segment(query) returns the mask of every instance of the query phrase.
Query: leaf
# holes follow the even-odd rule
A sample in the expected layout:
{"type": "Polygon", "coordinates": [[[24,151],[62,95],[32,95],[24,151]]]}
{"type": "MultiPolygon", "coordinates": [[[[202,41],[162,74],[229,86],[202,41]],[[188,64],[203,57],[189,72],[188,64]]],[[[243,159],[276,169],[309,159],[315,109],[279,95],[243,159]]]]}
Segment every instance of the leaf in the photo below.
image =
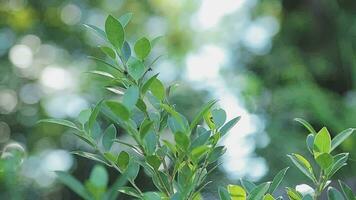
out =
{"type": "Polygon", "coordinates": [[[313,127],[306,121],[304,119],[298,118],[293,119],[298,122],[304,126],[309,132],[310,133],[314,134],[315,136],[317,133],[313,127]]]}
{"type": "Polygon", "coordinates": [[[329,187],[327,191],[328,196],[328,200],[344,200],[344,198],[340,192],[336,189],[332,187],[329,187]]]}
{"type": "Polygon", "coordinates": [[[187,135],[181,132],[178,132],[174,134],[175,141],[178,147],[182,149],[184,151],[186,151],[188,148],[190,144],[190,141],[187,135]]]}
{"type": "Polygon", "coordinates": [[[250,195],[248,196],[248,200],[262,199],[263,197],[267,192],[271,183],[269,182],[265,182],[267,183],[263,183],[259,185],[251,191],[250,195]]]}
{"type": "Polygon", "coordinates": [[[163,101],[165,97],[165,90],[164,86],[161,81],[160,81],[156,78],[155,78],[150,85],[150,90],[152,93],[158,100],[163,101]]]}
{"type": "Polygon", "coordinates": [[[140,196],[139,192],[135,189],[131,187],[126,187],[126,186],[124,187],[120,187],[119,186],[118,191],[127,195],[132,196],[138,198],[140,198],[140,196]]]}
{"type": "Polygon", "coordinates": [[[229,192],[223,187],[219,187],[218,191],[220,199],[221,200],[231,200],[229,192]]]}
{"type": "Polygon", "coordinates": [[[213,121],[217,129],[218,128],[219,128],[225,123],[226,119],[226,112],[222,109],[215,109],[211,111],[212,117],[213,117],[213,121]]]}
{"type": "Polygon", "coordinates": [[[163,36],[159,36],[155,37],[152,41],[151,39],[151,44],[152,48],[163,38],[165,37],[163,36]]]}
{"type": "Polygon", "coordinates": [[[111,80],[116,78],[111,74],[107,72],[95,70],[92,71],[88,71],[87,73],[94,74],[94,75],[98,75],[102,76],[106,78],[109,78],[111,80]]]}
{"type": "Polygon", "coordinates": [[[192,160],[197,163],[198,163],[202,156],[207,154],[208,152],[211,147],[207,145],[202,145],[204,146],[199,146],[194,148],[191,153],[192,160]]]}
{"type": "Polygon", "coordinates": [[[328,177],[332,177],[339,169],[346,165],[346,163],[348,159],[349,153],[341,153],[339,154],[334,156],[334,161],[333,165],[329,167],[326,171],[326,173],[328,177]]]}
{"type": "Polygon", "coordinates": [[[263,198],[263,200],[275,200],[275,198],[270,194],[266,194],[263,198]]]}
{"type": "Polygon", "coordinates": [[[108,182],[108,174],[106,170],[103,166],[99,165],[95,165],[94,169],[92,170],[90,175],[90,179],[89,179],[91,183],[97,187],[101,187],[105,188],[107,186],[108,182]]]}
{"type": "Polygon", "coordinates": [[[226,123],[219,131],[221,135],[221,137],[223,136],[231,130],[231,128],[233,128],[241,118],[241,116],[239,116],[235,118],[226,123]]]}
{"type": "Polygon", "coordinates": [[[308,135],[306,139],[306,143],[309,151],[313,154],[313,149],[315,136],[311,133],[311,134],[308,135]]]}
{"type": "Polygon", "coordinates": [[[120,50],[121,50],[124,40],[125,35],[123,27],[119,21],[113,17],[114,16],[109,15],[106,20],[105,25],[105,31],[108,39],[113,46],[120,50]]]}
{"type": "Polygon", "coordinates": [[[161,198],[159,194],[155,192],[145,192],[143,195],[142,200],[161,200],[161,198]]]}
{"type": "Polygon", "coordinates": [[[91,109],[85,109],[81,111],[78,116],[78,121],[83,125],[88,121],[91,114],[91,109]]]}
{"type": "Polygon", "coordinates": [[[89,200],[91,200],[92,199],[88,193],[88,192],[82,184],[81,182],[80,182],[75,178],[71,175],[66,172],[62,171],[55,171],[56,174],[59,181],[66,185],[68,187],[81,197],[84,199],[89,200]]]}
{"type": "Polygon", "coordinates": [[[243,187],[244,187],[245,191],[247,191],[247,193],[250,193],[256,186],[253,182],[247,181],[249,180],[240,179],[240,182],[243,187]]]}
{"type": "Polygon", "coordinates": [[[134,181],[136,178],[138,174],[140,167],[138,163],[138,162],[133,159],[130,159],[129,164],[126,171],[127,177],[130,180],[134,181]]]}
{"type": "Polygon", "coordinates": [[[332,151],[337,147],[350,136],[351,136],[355,129],[351,128],[347,129],[343,131],[334,137],[331,142],[331,151],[332,151]]]}
{"type": "Polygon", "coordinates": [[[87,152],[81,151],[73,151],[72,153],[79,156],[92,160],[102,163],[108,166],[112,166],[111,165],[102,159],[102,158],[95,154],[87,152]]]}
{"type": "Polygon", "coordinates": [[[103,138],[102,139],[102,143],[105,150],[106,151],[110,151],[111,148],[113,143],[116,138],[117,131],[115,126],[112,123],[104,132],[103,138]]]}
{"type": "Polygon", "coordinates": [[[174,118],[185,131],[186,131],[187,127],[186,129],[186,119],[176,111],[169,105],[165,104],[160,104],[160,106],[174,118]]]}
{"type": "Polygon", "coordinates": [[[274,178],[269,189],[269,193],[273,194],[274,192],[278,187],[282,181],[286,173],[289,168],[288,166],[287,168],[285,168],[278,172],[277,174],[274,178]]]}
{"type": "Polygon", "coordinates": [[[219,147],[215,147],[208,158],[208,162],[211,163],[212,163],[218,160],[226,151],[226,147],[224,146],[217,146],[219,147]]]}
{"type": "Polygon", "coordinates": [[[352,191],[350,187],[345,183],[340,180],[338,180],[340,187],[346,200],[355,200],[354,196],[355,196],[352,191]]]}
{"type": "Polygon", "coordinates": [[[127,62],[131,56],[131,49],[129,43],[125,41],[122,48],[122,52],[124,61],[127,62]]]}
{"type": "Polygon", "coordinates": [[[229,185],[228,184],[227,189],[230,195],[231,199],[232,200],[246,200],[246,192],[241,186],[235,185],[229,185]]]}
{"type": "Polygon", "coordinates": [[[308,195],[303,196],[302,200],[313,200],[313,198],[310,194],[306,194],[308,195]]]}
{"type": "Polygon", "coordinates": [[[105,46],[101,46],[100,48],[103,53],[107,55],[113,59],[117,58],[116,57],[116,54],[114,50],[109,47],[105,46]]]}
{"type": "Polygon", "coordinates": [[[135,58],[131,57],[128,61],[128,72],[131,77],[136,81],[142,77],[145,71],[145,68],[143,63],[139,60],[135,58]]]}
{"type": "Polygon", "coordinates": [[[97,35],[106,41],[106,35],[104,31],[97,27],[93,25],[85,24],[84,23],[84,27],[85,27],[90,30],[94,31],[97,35]]]}
{"type": "Polygon", "coordinates": [[[197,126],[199,122],[203,117],[211,108],[217,101],[218,100],[212,100],[210,101],[203,106],[198,113],[194,118],[190,126],[191,131],[192,130],[197,126]]]}
{"type": "Polygon", "coordinates": [[[136,41],[134,48],[136,55],[139,59],[144,60],[149,54],[151,50],[151,46],[150,41],[146,38],[144,37],[136,41]]]}
{"type": "Polygon", "coordinates": [[[125,171],[127,169],[130,159],[130,157],[128,153],[124,151],[121,151],[119,155],[118,154],[117,164],[120,169],[120,170],[125,171]]]}
{"type": "Polygon", "coordinates": [[[60,125],[74,129],[80,131],[80,129],[73,123],[67,120],[61,119],[41,119],[43,120],[39,120],[38,123],[50,123],[60,125]]]}
{"type": "Polygon", "coordinates": [[[333,164],[333,158],[330,154],[326,153],[323,153],[321,154],[316,157],[316,161],[321,168],[325,170],[326,169],[333,164]]]}
{"type": "Polygon", "coordinates": [[[296,167],[304,174],[314,182],[316,182],[316,179],[314,175],[312,167],[308,161],[302,156],[298,154],[290,154],[292,155],[288,155],[288,156],[296,167]]]}
{"type": "Polygon", "coordinates": [[[286,190],[287,188],[287,194],[290,199],[291,200],[302,200],[303,196],[297,191],[295,189],[289,188],[287,186],[286,190]]]}
{"type": "Polygon", "coordinates": [[[132,18],[133,14],[134,13],[128,12],[130,13],[127,13],[119,17],[119,20],[123,27],[125,27],[129,22],[132,18]]]}
{"type": "Polygon", "coordinates": [[[142,93],[143,95],[149,90],[152,83],[157,77],[159,74],[157,74],[153,76],[146,81],[142,87],[142,93]]]}
{"type": "Polygon", "coordinates": [[[331,147],[331,140],[330,135],[328,131],[324,126],[316,135],[314,141],[313,151],[314,153],[314,157],[317,157],[319,154],[324,153],[330,153],[331,147]]]}
{"type": "Polygon", "coordinates": [[[141,125],[140,128],[139,133],[140,131],[140,138],[143,139],[149,131],[153,125],[154,122],[149,120],[144,120],[141,125]]]}
{"type": "Polygon", "coordinates": [[[130,113],[128,109],[122,104],[118,102],[114,101],[106,101],[105,103],[108,108],[117,116],[125,121],[129,119],[130,113]]]}
{"type": "Polygon", "coordinates": [[[121,69],[117,68],[114,64],[108,62],[102,59],[91,56],[88,56],[88,58],[101,63],[115,70],[121,74],[122,74],[122,73],[121,69]]]}
{"type": "Polygon", "coordinates": [[[204,131],[204,133],[201,133],[198,137],[194,139],[191,146],[193,147],[191,148],[194,148],[205,144],[208,140],[211,134],[211,132],[209,131],[204,131]]]}
{"type": "Polygon", "coordinates": [[[144,143],[145,149],[147,154],[149,155],[153,154],[156,150],[158,140],[156,135],[153,131],[149,131],[144,138],[144,143]]]}
{"type": "Polygon", "coordinates": [[[155,155],[149,155],[151,156],[147,156],[146,159],[147,163],[155,170],[159,170],[157,169],[159,168],[161,164],[161,160],[155,155]]]}
{"type": "Polygon", "coordinates": [[[137,86],[133,85],[128,88],[127,88],[125,93],[123,97],[123,104],[130,110],[132,110],[135,106],[138,100],[139,96],[139,88],[137,86]]]}
{"type": "Polygon", "coordinates": [[[89,118],[88,124],[89,132],[90,130],[90,133],[93,128],[96,120],[101,108],[102,100],[98,102],[95,106],[89,118]]]}

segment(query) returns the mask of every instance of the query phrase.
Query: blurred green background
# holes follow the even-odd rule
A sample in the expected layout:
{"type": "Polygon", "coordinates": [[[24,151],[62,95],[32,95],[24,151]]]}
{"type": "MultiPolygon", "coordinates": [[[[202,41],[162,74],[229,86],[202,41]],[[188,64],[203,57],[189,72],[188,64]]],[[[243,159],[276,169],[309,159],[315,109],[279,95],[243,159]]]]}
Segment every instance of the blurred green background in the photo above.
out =
{"type": "MultiPolygon", "coordinates": [[[[90,69],[100,69],[104,67],[88,59],[88,55],[105,57],[97,47],[103,42],[94,34],[86,30],[81,24],[91,24],[103,27],[106,16],[111,14],[117,17],[127,12],[132,12],[134,16],[128,27],[129,41],[134,42],[138,37],[147,36],[151,39],[160,35],[165,36],[155,50],[154,55],[165,55],[154,68],[166,84],[180,84],[171,100],[177,104],[179,110],[191,118],[203,103],[212,98],[219,99],[220,106],[227,110],[229,119],[240,114],[243,119],[224,141],[228,150],[222,161],[224,165],[210,178],[214,181],[204,193],[207,199],[216,199],[216,186],[231,183],[237,183],[239,178],[248,178],[255,181],[268,180],[281,169],[290,164],[286,157],[286,153],[297,152],[307,155],[304,140],[307,133],[301,126],[292,121],[294,117],[302,117],[319,129],[326,125],[333,135],[347,128],[356,126],[356,1],[352,0],[220,0],[202,0],[198,1],[182,0],[107,0],[98,1],[80,0],[56,0],[0,0],[0,148],[17,143],[24,147],[27,155],[21,167],[6,176],[0,176],[0,199],[79,199],[75,194],[57,182],[53,170],[71,171],[80,180],[86,180],[95,162],[72,156],[69,152],[75,149],[88,148],[63,127],[35,124],[40,119],[51,117],[56,118],[74,119],[82,109],[87,108],[99,100],[114,94],[104,89],[105,83],[97,77],[84,73],[90,69]]],[[[356,151],[355,147],[356,137],[354,134],[339,150],[350,151],[352,160],[338,175],[355,188],[356,151]]],[[[296,170],[291,168],[284,184],[301,184],[304,177],[296,170]]],[[[141,172],[138,184],[150,191],[154,187],[145,174],[141,172]]],[[[116,174],[110,170],[110,181],[114,181],[116,174]]]]}

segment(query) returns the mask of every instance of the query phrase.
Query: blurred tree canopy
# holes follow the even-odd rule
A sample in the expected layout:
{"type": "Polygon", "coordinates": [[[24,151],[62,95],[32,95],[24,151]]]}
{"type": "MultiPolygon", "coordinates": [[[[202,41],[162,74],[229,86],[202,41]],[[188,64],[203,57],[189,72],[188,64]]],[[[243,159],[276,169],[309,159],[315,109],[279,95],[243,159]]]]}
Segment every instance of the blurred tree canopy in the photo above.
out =
{"type": "MultiPolygon", "coordinates": [[[[237,50],[242,54],[241,58],[245,66],[242,71],[248,77],[246,87],[242,90],[245,101],[251,111],[262,116],[266,125],[265,129],[270,138],[269,146],[258,149],[256,153],[266,158],[269,169],[268,178],[282,167],[287,165],[285,154],[295,150],[306,155],[304,138],[307,133],[300,125],[292,121],[294,117],[303,117],[318,129],[327,126],[331,129],[331,134],[336,134],[347,128],[356,126],[356,61],[355,57],[356,39],[356,2],[352,0],[303,1],[285,0],[280,1],[280,9],[270,10],[273,1],[263,0],[257,6],[253,15],[258,16],[268,14],[277,18],[280,24],[280,32],[273,38],[271,50],[263,55],[254,55],[242,48],[237,50]]],[[[355,158],[355,147],[356,137],[354,136],[342,146],[343,150],[351,152],[351,157],[355,158]]],[[[350,178],[350,173],[356,167],[355,162],[351,162],[344,170],[350,178]]],[[[290,181],[297,183],[299,174],[289,174],[290,181]]],[[[292,169],[290,173],[296,172],[292,169]]],[[[258,136],[254,139],[259,140],[258,136]]]]}

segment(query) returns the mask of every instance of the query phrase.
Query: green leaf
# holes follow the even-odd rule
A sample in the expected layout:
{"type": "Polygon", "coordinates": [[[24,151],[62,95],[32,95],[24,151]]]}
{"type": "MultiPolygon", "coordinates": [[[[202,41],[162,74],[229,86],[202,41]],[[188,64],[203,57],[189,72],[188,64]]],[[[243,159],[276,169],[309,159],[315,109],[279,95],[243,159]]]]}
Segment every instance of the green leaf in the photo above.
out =
{"type": "Polygon", "coordinates": [[[226,123],[223,127],[221,127],[219,131],[221,135],[221,137],[228,133],[231,129],[232,128],[234,127],[241,118],[240,116],[239,116],[235,118],[226,123]]]}
{"type": "Polygon", "coordinates": [[[197,163],[198,163],[200,159],[201,159],[203,155],[206,155],[211,147],[207,145],[202,145],[204,146],[199,146],[193,149],[191,153],[192,160],[197,163]]]}
{"type": "Polygon", "coordinates": [[[212,163],[218,160],[226,151],[226,147],[224,146],[217,146],[219,147],[215,147],[208,158],[208,162],[211,163],[212,163]]]}
{"type": "Polygon", "coordinates": [[[143,63],[139,60],[135,58],[131,57],[128,61],[128,72],[131,77],[136,81],[142,77],[145,71],[145,68],[143,63]]]}
{"type": "Polygon", "coordinates": [[[215,109],[211,111],[212,117],[213,117],[213,121],[215,125],[216,128],[219,128],[225,123],[226,119],[226,112],[222,109],[215,109]]]}
{"type": "Polygon", "coordinates": [[[321,168],[325,170],[326,169],[332,165],[334,160],[333,161],[333,157],[329,154],[327,153],[323,153],[321,154],[316,157],[316,161],[321,168]]]}
{"type": "Polygon", "coordinates": [[[140,131],[140,138],[143,139],[149,131],[153,125],[154,122],[149,120],[144,120],[141,125],[140,128],[139,133],[140,131]]]}
{"type": "Polygon", "coordinates": [[[341,189],[346,200],[355,200],[354,196],[355,196],[350,187],[345,183],[340,180],[338,181],[341,189]]]}
{"type": "Polygon", "coordinates": [[[341,153],[339,154],[334,156],[333,158],[334,162],[326,171],[326,173],[328,177],[332,177],[339,169],[348,164],[346,164],[346,163],[348,159],[349,153],[341,153]]]}
{"type": "Polygon", "coordinates": [[[165,97],[165,90],[164,86],[161,81],[160,81],[157,78],[153,79],[153,80],[150,85],[150,90],[152,93],[158,100],[163,101],[165,97]]]}
{"type": "Polygon", "coordinates": [[[130,59],[131,55],[131,49],[129,43],[125,41],[122,48],[122,52],[124,61],[126,62],[130,59]]]}
{"type": "Polygon", "coordinates": [[[116,128],[112,123],[104,132],[104,134],[102,139],[102,143],[105,150],[106,151],[110,151],[111,148],[113,143],[114,143],[114,139],[116,139],[116,136],[117,132],[116,128]]]}
{"type": "Polygon", "coordinates": [[[287,194],[290,200],[302,200],[303,197],[302,194],[301,194],[297,191],[294,189],[288,187],[286,188],[287,190],[287,194]]]}
{"type": "Polygon", "coordinates": [[[142,200],[161,200],[161,198],[159,194],[155,192],[145,192],[143,195],[142,200]]]}
{"type": "Polygon", "coordinates": [[[142,87],[142,93],[143,95],[146,94],[147,91],[149,90],[152,83],[157,77],[159,74],[157,74],[153,76],[146,81],[142,87]]]}
{"type": "Polygon", "coordinates": [[[106,41],[106,35],[104,31],[97,27],[93,25],[85,24],[84,23],[84,27],[85,27],[90,30],[95,32],[97,35],[106,41]]]}
{"type": "Polygon", "coordinates": [[[228,184],[227,189],[230,195],[231,199],[232,200],[246,200],[246,195],[247,195],[245,190],[240,186],[236,185],[229,185],[228,184]]]}
{"type": "Polygon", "coordinates": [[[134,181],[136,178],[138,174],[140,167],[138,163],[139,162],[132,158],[131,158],[129,162],[129,164],[126,170],[127,178],[130,180],[134,181]]]}
{"type": "Polygon", "coordinates": [[[355,129],[354,128],[351,128],[347,129],[343,131],[334,137],[331,142],[331,151],[332,151],[344,141],[350,136],[351,136],[355,129]]]}
{"type": "Polygon", "coordinates": [[[313,200],[313,198],[310,194],[306,194],[308,195],[303,196],[302,200],[313,200]]]}
{"type": "Polygon", "coordinates": [[[119,20],[123,27],[127,27],[126,26],[132,18],[133,14],[134,13],[128,12],[130,13],[127,13],[119,17],[119,20]]]}
{"type": "Polygon", "coordinates": [[[144,138],[144,144],[146,153],[149,155],[153,154],[156,150],[157,144],[158,141],[157,136],[153,131],[149,131],[144,138]]]}
{"type": "Polygon", "coordinates": [[[105,31],[108,39],[113,46],[120,50],[121,50],[122,46],[124,41],[125,35],[123,27],[119,21],[113,17],[114,16],[109,15],[106,20],[105,25],[105,31]]]}
{"type": "Polygon", "coordinates": [[[159,36],[155,37],[152,41],[151,39],[151,44],[152,48],[165,36],[159,36]]]}
{"type": "Polygon", "coordinates": [[[73,123],[67,120],[61,119],[42,119],[44,120],[39,120],[38,123],[50,123],[60,125],[74,129],[80,131],[80,129],[73,123]]]}
{"type": "Polygon", "coordinates": [[[121,76],[122,72],[121,69],[117,68],[114,64],[108,62],[102,59],[91,56],[88,56],[88,58],[98,62],[105,65],[106,66],[110,67],[110,68],[115,70],[120,73],[121,76]]]}
{"type": "Polygon", "coordinates": [[[314,157],[317,157],[319,154],[324,153],[330,153],[331,147],[331,140],[330,135],[328,131],[324,126],[316,135],[314,141],[313,151],[314,153],[314,157]]]}
{"type": "Polygon", "coordinates": [[[327,191],[328,196],[328,200],[344,200],[344,198],[340,192],[336,189],[332,187],[329,187],[327,191]]]}
{"type": "Polygon", "coordinates": [[[160,168],[161,162],[161,161],[158,156],[154,155],[149,155],[151,156],[147,156],[146,159],[147,162],[154,170],[158,170],[159,166],[160,168]]]}
{"type": "Polygon", "coordinates": [[[85,109],[81,111],[78,116],[78,120],[83,126],[87,121],[88,123],[89,118],[91,114],[91,109],[85,109]]]}
{"type": "Polygon", "coordinates": [[[73,151],[75,152],[71,152],[74,154],[88,159],[98,162],[102,163],[108,166],[112,166],[104,160],[99,156],[95,154],[87,152],[81,151],[73,151]]]}
{"type": "Polygon", "coordinates": [[[151,50],[151,46],[150,41],[146,38],[144,37],[136,41],[134,48],[136,54],[139,59],[144,60],[149,54],[151,50]]]}
{"type": "Polygon", "coordinates": [[[75,178],[66,172],[62,171],[55,171],[56,174],[58,179],[64,184],[72,190],[77,194],[84,199],[89,200],[91,200],[92,199],[88,193],[88,192],[82,184],[81,182],[80,182],[75,178]]]}
{"type": "Polygon", "coordinates": [[[218,191],[220,199],[221,200],[231,200],[229,192],[223,187],[219,187],[218,191]]]}
{"type": "Polygon", "coordinates": [[[266,194],[263,198],[263,200],[275,200],[275,198],[270,194],[266,194]]]}
{"type": "Polygon", "coordinates": [[[106,101],[105,103],[108,108],[117,116],[125,121],[129,119],[130,115],[130,113],[128,109],[122,104],[118,102],[114,101],[106,101]]]}
{"type": "Polygon", "coordinates": [[[109,47],[105,46],[101,46],[100,49],[101,49],[103,53],[107,55],[113,59],[117,58],[116,57],[116,54],[114,50],[109,47]]]}
{"type": "Polygon", "coordinates": [[[278,172],[277,174],[274,178],[269,189],[269,193],[273,194],[274,192],[278,187],[282,181],[286,173],[289,168],[288,166],[287,168],[285,168],[278,172]]]}
{"type": "Polygon", "coordinates": [[[190,141],[187,135],[181,132],[178,132],[174,134],[175,141],[178,147],[182,149],[184,151],[186,151],[188,148],[190,144],[190,141]]]}
{"type": "Polygon", "coordinates": [[[129,164],[130,158],[129,154],[127,152],[123,151],[121,151],[119,155],[117,160],[117,164],[120,169],[120,170],[125,171],[127,168],[129,164]]]}
{"type": "Polygon", "coordinates": [[[313,127],[306,121],[304,119],[298,118],[293,119],[298,122],[304,126],[309,132],[310,133],[315,134],[313,135],[317,134],[317,133],[313,127]]]}
{"type": "Polygon", "coordinates": [[[308,135],[306,139],[306,143],[309,151],[313,154],[313,149],[315,136],[311,133],[311,134],[308,135]]]}
{"type": "Polygon", "coordinates": [[[316,182],[316,179],[314,174],[313,171],[312,167],[308,161],[302,156],[298,154],[290,154],[292,155],[288,155],[288,156],[296,167],[304,174],[314,182],[316,182]]]}
{"type": "Polygon", "coordinates": [[[139,96],[139,88],[137,86],[133,85],[128,88],[127,88],[125,93],[123,97],[123,104],[130,110],[132,110],[135,106],[138,100],[139,96]]]}
{"type": "Polygon", "coordinates": [[[245,191],[247,191],[247,193],[250,193],[255,187],[256,189],[256,185],[252,182],[248,181],[249,180],[240,179],[240,182],[243,187],[244,187],[245,191]]]}
{"type": "Polygon", "coordinates": [[[92,112],[91,113],[88,124],[89,132],[90,130],[90,133],[93,128],[96,121],[96,120],[101,108],[102,100],[98,102],[95,106],[92,112]]]}
{"type": "Polygon", "coordinates": [[[181,127],[186,131],[189,127],[185,126],[187,125],[187,122],[185,118],[180,114],[176,111],[175,110],[174,108],[169,105],[165,104],[160,104],[160,106],[174,118],[180,126],[181,127]]]}
{"type": "Polygon", "coordinates": [[[119,186],[118,191],[127,195],[132,196],[138,198],[140,198],[140,196],[139,192],[135,189],[131,187],[120,187],[119,186]]]}
{"type": "Polygon", "coordinates": [[[211,108],[217,101],[218,100],[212,100],[210,101],[203,106],[198,113],[194,118],[190,126],[191,131],[192,130],[197,126],[199,122],[204,116],[211,108]]]}
{"type": "Polygon", "coordinates": [[[206,143],[208,140],[211,134],[211,132],[209,131],[204,131],[204,132],[200,134],[197,138],[194,139],[191,146],[193,147],[191,148],[193,148],[206,144],[206,143]]]}
{"type": "Polygon", "coordinates": [[[251,191],[250,195],[248,196],[248,200],[251,200],[262,199],[263,197],[267,192],[269,188],[271,183],[269,182],[265,182],[267,183],[263,183],[259,185],[251,191]]]}
{"type": "Polygon", "coordinates": [[[103,166],[99,165],[95,165],[95,166],[90,175],[90,179],[89,179],[91,183],[97,187],[106,187],[108,183],[108,174],[106,170],[103,166]]]}

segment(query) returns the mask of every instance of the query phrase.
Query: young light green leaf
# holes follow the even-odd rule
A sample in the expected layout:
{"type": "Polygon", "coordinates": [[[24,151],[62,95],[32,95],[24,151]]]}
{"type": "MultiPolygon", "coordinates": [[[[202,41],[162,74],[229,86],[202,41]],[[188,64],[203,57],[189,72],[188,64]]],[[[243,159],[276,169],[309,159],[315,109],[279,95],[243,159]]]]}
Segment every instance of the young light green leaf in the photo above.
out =
{"type": "Polygon", "coordinates": [[[142,200],[161,200],[161,196],[156,192],[145,192],[143,195],[142,200]]]}
{"type": "Polygon", "coordinates": [[[287,187],[286,190],[287,190],[287,194],[290,200],[302,200],[303,197],[301,193],[300,193],[294,189],[287,187]]]}
{"type": "Polygon", "coordinates": [[[202,145],[204,146],[199,146],[194,148],[191,153],[192,160],[197,163],[199,162],[203,155],[206,155],[211,147],[207,145],[202,145]]]}
{"type": "Polygon", "coordinates": [[[221,127],[219,131],[221,135],[221,137],[227,134],[231,129],[232,128],[234,127],[241,118],[240,116],[239,116],[235,118],[226,123],[223,127],[221,127]]]}
{"type": "Polygon", "coordinates": [[[182,149],[184,151],[186,151],[188,148],[190,144],[190,141],[187,135],[181,132],[178,132],[174,134],[175,141],[178,147],[182,149]]]}
{"type": "Polygon", "coordinates": [[[139,133],[140,131],[140,138],[143,139],[149,131],[153,125],[155,123],[152,121],[148,120],[144,120],[141,125],[140,128],[139,133]]]}
{"type": "Polygon", "coordinates": [[[151,50],[151,46],[150,41],[146,38],[144,37],[136,41],[134,48],[136,55],[139,59],[144,60],[149,54],[151,50]]]}
{"type": "Polygon", "coordinates": [[[153,79],[150,85],[150,90],[152,93],[158,100],[163,101],[165,97],[165,90],[164,86],[161,81],[160,81],[156,78],[154,79],[153,79]]]}
{"type": "Polygon", "coordinates": [[[326,169],[332,165],[334,161],[332,156],[330,154],[326,153],[321,153],[323,154],[318,155],[315,160],[316,160],[316,161],[321,168],[325,170],[326,169]]]}
{"type": "Polygon", "coordinates": [[[133,85],[128,88],[127,88],[123,97],[123,104],[130,110],[132,110],[135,106],[138,100],[139,96],[139,88],[137,86],[133,85]]]}
{"type": "Polygon", "coordinates": [[[103,53],[107,55],[113,59],[117,58],[116,57],[116,54],[114,50],[109,47],[105,46],[101,46],[100,48],[103,53]]]}
{"type": "Polygon", "coordinates": [[[263,197],[267,192],[269,188],[271,183],[269,182],[265,182],[267,183],[263,183],[259,185],[251,191],[250,195],[248,196],[248,200],[251,200],[262,199],[263,197]]]}
{"type": "Polygon", "coordinates": [[[106,20],[105,25],[105,31],[108,39],[113,46],[120,50],[121,50],[123,43],[125,39],[125,35],[123,27],[121,23],[116,19],[113,16],[109,15],[106,20]]]}
{"type": "Polygon", "coordinates": [[[160,168],[161,162],[161,161],[158,156],[154,155],[149,155],[151,156],[147,156],[146,159],[147,162],[154,170],[158,170],[159,166],[160,168]]]}
{"type": "Polygon", "coordinates": [[[228,184],[227,189],[230,195],[231,199],[232,200],[245,200],[247,195],[245,190],[240,186],[236,185],[229,185],[228,184]]]}
{"type": "Polygon", "coordinates": [[[81,111],[78,116],[78,120],[83,126],[87,121],[88,123],[89,118],[91,114],[91,109],[85,109],[81,111]]]}
{"type": "Polygon", "coordinates": [[[55,171],[56,174],[58,179],[72,190],[81,197],[86,200],[92,200],[91,195],[90,197],[89,193],[82,184],[81,182],[80,182],[71,175],[66,172],[59,171],[55,171]]]}
{"type": "Polygon", "coordinates": [[[286,173],[289,168],[288,166],[287,168],[285,168],[278,172],[276,176],[274,178],[269,189],[269,193],[271,194],[275,193],[274,192],[278,187],[282,181],[286,173]]]}
{"type": "Polygon", "coordinates": [[[125,171],[127,169],[130,159],[130,157],[128,153],[124,151],[121,151],[119,155],[117,160],[117,164],[120,169],[120,170],[125,171]]]}
{"type": "Polygon", "coordinates": [[[42,119],[44,120],[39,120],[38,123],[50,123],[60,125],[74,129],[80,131],[80,129],[73,123],[67,120],[61,119],[42,119]]]}
{"type": "Polygon", "coordinates": [[[123,27],[127,27],[126,26],[132,18],[133,14],[134,13],[128,12],[130,13],[127,13],[119,17],[119,20],[123,27]]]}
{"type": "Polygon", "coordinates": [[[266,194],[263,198],[263,200],[275,200],[275,198],[270,194],[266,194]]]}
{"type": "Polygon", "coordinates": [[[108,108],[117,116],[125,121],[129,119],[130,113],[128,109],[122,104],[118,102],[114,101],[106,101],[105,103],[108,108]]]}
{"type": "Polygon", "coordinates": [[[349,186],[345,183],[342,181],[340,180],[338,181],[343,194],[346,200],[355,200],[355,196],[353,192],[349,186]]]}
{"type": "Polygon", "coordinates": [[[110,151],[111,148],[113,143],[116,138],[117,131],[115,126],[112,123],[104,132],[103,138],[102,139],[102,143],[105,150],[106,151],[110,151]]]}
{"type": "Polygon", "coordinates": [[[145,68],[143,63],[139,60],[135,58],[131,57],[128,61],[128,72],[131,77],[136,81],[142,77],[145,71],[145,68]]]}
{"type": "Polygon", "coordinates": [[[314,153],[314,157],[317,157],[319,154],[324,153],[330,153],[331,147],[331,138],[329,133],[325,126],[316,134],[314,141],[313,151],[314,153]]]}
{"type": "Polygon", "coordinates": [[[92,184],[99,188],[106,188],[106,187],[108,183],[108,174],[106,170],[103,166],[99,165],[95,165],[95,166],[90,175],[90,179],[89,179],[92,184]]]}
{"type": "Polygon", "coordinates": [[[300,118],[295,118],[294,120],[298,122],[304,126],[309,132],[310,133],[315,134],[313,135],[317,134],[317,133],[313,127],[305,120],[300,118]]]}
{"type": "Polygon", "coordinates": [[[197,126],[199,122],[203,117],[211,108],[217,101],[218,100],[212,100],[210,101],[203,106],[198,113],[194,118],[192,122],[191,121],[190,129],[192,130],[197,126]]]}
{"type": "Polygon", "coordinates": [[[94,31],[96,34],[104,40],[106,41],[106,35],[104,31],[97,27],[93,25],[85,24],[84,23],[84,27],[85,27],[90,30],[94,31]]]}
{"type": "Polygon", "coordinates": [[[327,191],[328,196],[328,200],[344,200],[344,198],[340,192],[336,189],[332,187],[329,187],[327,191]]]}
{"type": "Polygon", "coordinates": [[[344,141],[350,136],[352,135],[352,134],[355,130],[354,128],[350,128],[348,129],[347,129],[343,131],[334,137],[331,142],[331,151],[332,151],[344,141]]]}
{"type": "Polygon", "coordinates": [[[158,74],[157,74],[153,76],[146,81],[142,87],[142,93],[143,95],[147,93],[146,92],[150,89],[150,87],[153,81],[157,78],[158,74]]]}
{"type": "Polygon", "coordinates": [[[316,179],[314,174],[313,171],[312,167],[308,161],[302,156],[298,154],[290,154],[292,155],[288,155],[288,156],[296,167],[304,174],[314,182],[316,182],[316,179]]]}

